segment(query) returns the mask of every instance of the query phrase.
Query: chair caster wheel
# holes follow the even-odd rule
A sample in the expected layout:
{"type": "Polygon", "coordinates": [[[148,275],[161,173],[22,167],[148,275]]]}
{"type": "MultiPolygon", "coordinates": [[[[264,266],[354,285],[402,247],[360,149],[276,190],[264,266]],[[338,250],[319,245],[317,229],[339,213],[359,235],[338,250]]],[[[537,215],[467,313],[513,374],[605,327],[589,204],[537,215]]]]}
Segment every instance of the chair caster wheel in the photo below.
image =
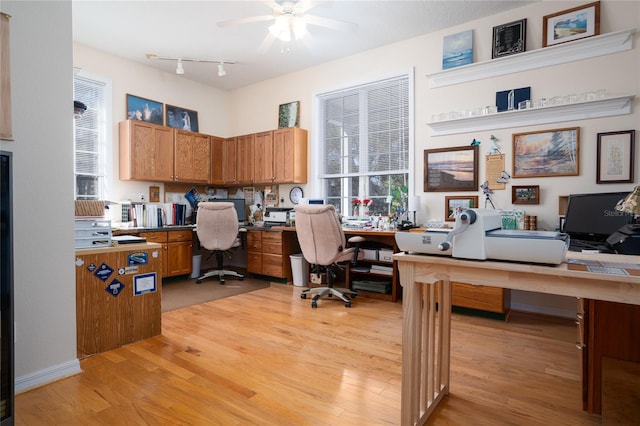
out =
{"type": "Polygon", "coordinates": [[[244,279],[244,277],[240,277],[239,280],[239,281],[243,281],[244,279]]]}
{"type": "Polygon", "coordinates": [[[300,296],[301,299],[305,299],[307,298],[307,294],[305,293],[301,293],[300,296]]]}
{"type": "Polygon", "coordinates": [[[313,308],[317,308],[317,302],[313,301],[312,300],[311,307],[313,308]]]}
{"type": "Polygon", "coordinates": [[[350,308],[351,306],[351,302],[345,302],[345,307],[350,308]]]}
{"type": "Polygon", "coordinates": [[[198,279],[194,282],[197,284],[201,284],[202,282],[202,280],[198,279]]]}

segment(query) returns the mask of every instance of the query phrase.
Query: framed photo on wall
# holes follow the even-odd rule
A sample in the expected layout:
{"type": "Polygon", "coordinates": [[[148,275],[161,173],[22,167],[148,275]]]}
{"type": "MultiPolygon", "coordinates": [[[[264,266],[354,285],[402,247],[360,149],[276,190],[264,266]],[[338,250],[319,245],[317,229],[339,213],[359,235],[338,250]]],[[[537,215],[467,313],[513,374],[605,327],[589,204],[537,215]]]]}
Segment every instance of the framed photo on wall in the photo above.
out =
{"type": "Polygon", "coordinates": [[[166,105],[166,125],[173,128],[195,132],[199,132],[198,115],[197,111],[190,110],[170,105],[166,105]]]}
{"type": "Polygon", "coordinates": [[[597,133],[597,146],[596,183],[631,183],[634,179],[634,148],[635,130],[622,131],[602,133],[597,133]]]}
{"type": "Polygon", "coordinates": [[[467,209],[472,208],[477,208],[479,200],[477,196],[445,196],[445,221],[454,221],[458,214],[467,209]]]}
{"type": "Polygon", "coordinates": [[[300,113],[300,102],[298,101],[288,103],[279,105],[279,121],[278,128],[299,127],[300,113]]]}
{"type": "Polygon", "coordinates": [[[127,119],[134,120],[143,121],[154,124],[163,125],[163,104],[155,101],[129,94],[126,95],[127,111],[127,119]]]}
{"type": "Polygon", "coordinates": [[[576,127],[513,134],[513,157],[514,155],[512,178],[536,177],[569,176],[579,176],[579,143],[580,129],[576,127]]]}
{"type": "Polygon", "coordinates": [[[543,17],[543,47],[550,46],[593,36],[600,34],[600,1],[598,1],[548,15],[543,17]]]}
{"type": "Polygon", "coordinates": [[[497,26],[493,28],[493,42],[492,57],[493,59],[518,53],[524,52],[526,48],[526,18],[520,20],[497,26]]]}
{"type": "Polygon", "coordinates": [[[450,191],[478,191],[478,146],[451,147],[450,148],[430,149],[424,151],[424,192],[450,191]]]}
{"type": "Polygon", "coordinates": [[[512,188],[512,204],[539,204],[540,200],[540,190],[539,185],[518,186],[514,185],[512,188]]]}

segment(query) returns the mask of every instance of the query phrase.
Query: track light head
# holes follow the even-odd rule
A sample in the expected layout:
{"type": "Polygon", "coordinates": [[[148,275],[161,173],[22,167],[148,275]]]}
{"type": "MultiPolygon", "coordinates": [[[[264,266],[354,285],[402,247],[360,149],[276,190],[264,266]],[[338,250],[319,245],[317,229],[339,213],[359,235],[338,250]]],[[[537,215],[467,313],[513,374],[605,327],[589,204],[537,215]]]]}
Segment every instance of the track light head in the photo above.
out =
{"type": "Polygon", "coordinates": [[[181,59],[178,59],[177,63],[176,74],[181,75],[183,75],[185,71],[184,70],[183,66],[182,61],[181,59]]]}
{"type": "Polygon", "coordinates": [[[226,72],[224,68],[224,62],[220,62],[218,65],[218,76],[221,77],[226,75],[226,72]]]}

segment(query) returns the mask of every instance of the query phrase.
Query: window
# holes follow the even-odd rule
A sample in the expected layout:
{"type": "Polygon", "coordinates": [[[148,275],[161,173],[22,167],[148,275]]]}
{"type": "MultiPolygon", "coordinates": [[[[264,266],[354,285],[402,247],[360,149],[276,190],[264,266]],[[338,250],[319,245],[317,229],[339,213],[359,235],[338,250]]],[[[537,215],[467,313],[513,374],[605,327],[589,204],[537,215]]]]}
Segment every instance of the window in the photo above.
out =
{"type": "Polygon", "coordinates": [[[106,124],[110,122],[110,106],[111,90],[108,82],[95,77],[91,77],[80,72],[76,72],[74,76],[74,99],[85,104],[88,108],[83,115],[74,119],[75,191],[75,200],[91,200],[108,199],[110,187],[110,182],[107,175],[111,161],[111,128],[106,124]]]}
{"type": "Polygon", "coordinates": [[[369,210],[371,214],[387,215],[396,212],[403,213],[407,208],[412,140],[411,131],[412,103],[410,99],[410,79],[408,75],[325,94],[319,96],[322,151],[323,164],[320,173],[326,203],[334,205],[343,215],[352,215],[354,199],[368,199],[373,202],[369,210]]]}

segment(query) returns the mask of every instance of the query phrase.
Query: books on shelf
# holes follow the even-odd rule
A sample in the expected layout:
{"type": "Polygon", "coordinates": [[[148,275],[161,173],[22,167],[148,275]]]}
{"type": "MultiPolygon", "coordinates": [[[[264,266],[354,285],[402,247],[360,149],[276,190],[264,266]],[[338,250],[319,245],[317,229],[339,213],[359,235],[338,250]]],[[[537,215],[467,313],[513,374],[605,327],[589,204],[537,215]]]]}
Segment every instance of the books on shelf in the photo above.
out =
{"type": "Polygon", "coordinates": [[[361,265],[356,265],[358,266],[353,266],[349,269],[353,272],[367,273],[370,272],[370,266],[366,265],[365,266],[361,265]]]}
{"type": "Polygon", "coordinates": [[[370,272],[373,273],[381,274],[386,275],[392,275],[393,271],[393,267],[381,265],[373,264],[370,268],[370,272]]]}

